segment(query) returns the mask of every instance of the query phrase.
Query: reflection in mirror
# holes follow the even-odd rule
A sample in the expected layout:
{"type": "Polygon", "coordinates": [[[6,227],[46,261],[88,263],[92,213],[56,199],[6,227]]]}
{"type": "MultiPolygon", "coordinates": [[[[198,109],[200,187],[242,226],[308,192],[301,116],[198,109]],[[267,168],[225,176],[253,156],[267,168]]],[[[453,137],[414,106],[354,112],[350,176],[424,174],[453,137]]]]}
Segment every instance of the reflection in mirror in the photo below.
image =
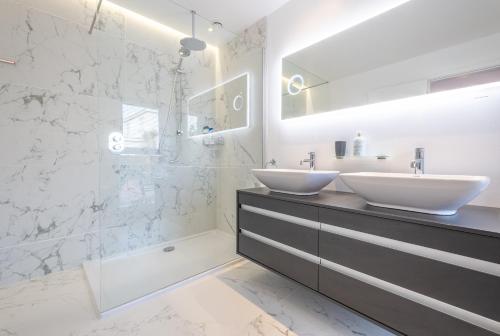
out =
{"type": "Polygon", "coordinates": [[[500,2],[496,0],[411,0],[389,11],[286,57],[282,61],[282,119],[290,118],[421,95],[441,91],[457,89],[475,85],[500,82],[500,2]]]}
{"type": "Polygon", "coordinates": [[[202,92],[188,99],[188,128],[189,136],[193,136],[243,128],[248,126],[248,113],[249,109],[248,102],[249,74],[245,73],[208,90],[202,92]]]}
{"type": "MultiPolygon", "coordinates": [[[[146,107],[122,104],[123,131],[122,148],[127,154],[140,153],[155,153],[158,151],[159,141],[159,122],[158,109],[154,109],[146,107]]],[[[118,141],[115,136],[113,141],[118,141]]]]}

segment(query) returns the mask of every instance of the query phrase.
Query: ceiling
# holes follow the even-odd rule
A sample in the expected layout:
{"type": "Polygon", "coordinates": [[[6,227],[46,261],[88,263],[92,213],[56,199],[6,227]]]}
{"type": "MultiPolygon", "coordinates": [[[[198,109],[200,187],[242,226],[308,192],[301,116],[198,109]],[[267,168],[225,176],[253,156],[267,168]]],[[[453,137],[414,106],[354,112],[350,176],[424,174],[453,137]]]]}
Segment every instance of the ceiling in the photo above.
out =
{"type": "Polygon", "coordinates": [[[188,10],[193,9],[201,16],[197,18],[197,36],[204,39],[209,43],[215,45],[230,40],[234,36],[263,17],[268,15],[286,3],[289,0],[254,0],[250,1],[246,0],[110,0],[114,3],[189,35],[191,35],[191,15],[188,10]],[[210,33],[208,29],[213,21],[218,21],[222,23],[224,28],[223,30],[210,33]]]}

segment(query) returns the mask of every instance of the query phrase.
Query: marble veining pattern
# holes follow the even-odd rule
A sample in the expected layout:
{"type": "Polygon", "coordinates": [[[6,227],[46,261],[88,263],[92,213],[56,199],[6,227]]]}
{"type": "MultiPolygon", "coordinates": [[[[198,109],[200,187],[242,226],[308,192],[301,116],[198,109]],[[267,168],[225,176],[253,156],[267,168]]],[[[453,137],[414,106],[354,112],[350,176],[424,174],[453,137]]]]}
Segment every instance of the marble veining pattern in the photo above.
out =
{"type": "Polygon", "coordinates": [[[229,336],[242,335],[335,336],[389,336],[391,333],[352,313],[326,298],[287,279],[248,262],[241,262],[171,291],[159,295],[99,320],[96,316],[81,270],[64,271],[36,280],[21,282],[13,286],[0,288],[0,335],[32,336],[62,336],[171,335],[229,336]]]}
{"type": "Polygon", "coordinates": [[[248,111],[250,118],[250,123],[248,128],[241,131],[230,132],[224,135],[225,144],[217,152],[217,162],[219,166],[217,182],[217,228],[234,234],[236,230],[236,190],[240,188],[247,188],[260,185],[251,172],[251,168],[261,168],[263,155],[262,110],[263,103],[262,96],[263,89],[262,84],[263,58],[263,52],[266,36],[266,20],[262,19],[242,32],[232,40],[220,48],[221,62],[221,73],[224,78],[231,78],[245,72],[250,75],[249,88],[250,93],[249,100],[250,110],[248,111]]]}
{"type": "Polygon", "coordinates": [[[0,45],[9,46],[8,55],[17,61],[16,67],[0,64],[0,142],[10,149],[4,152],[0,166],[0,285],[79,266],[83,260],[126,252],[166,240],[215,228],[216,180],[214,153],[205,150],[200,141],[176,136],[175,132],[187,95],[206,87],[214,81],[215,65],[213,52],[207,51],[184,60],[182,86],[176,90],[173,109],[169,111],[173,74],[178,62],[178,36],[169,36],[155,31],[105,3],[93,34],[89,35],[88,30],[97,2],[93,0],[5,0],[0,3],[0,45]],[[123,104],[149,107],[159,111],[159,126],[164,132],[165,139],[157,153],[144,152],[128,157],[110,153],[107,149],[107,134],[123,128],[122,112],[123,104]]]}
{"type": "Polygon", "coordinates": [[[261,51],[265,37],[265,20],[261,21],[221,48],[219,59],[211,48],[183,59],[182,72],[174,82],[178,61],[178,37],[156,30],[104,3],[94,32],[89,36],[88,28],[95,10],[96,0],[5,0],[0,3],[0,45],[10,46],[6,56],[17,60],[17,66],[0,64],[0,142],[9,147],[0,161],[0,285],[79,266],[82,261],[100,256],[111,256],[185,236],[218,228],[233,233],[235,228],[234,197],[236,188],[254,186],[256,182],[249,172],[262,164],[261,87],[261,51]],[[187,129],[187,98],[220,82],[249,70],[254,71],[251,90],[255,91],[250,129],[226,134],[224,147],[212,148],[203,145],[203,139],[176,135],[177,128],[187,129]],[[160,146],[156,152],[144,151],[128,156],[113,154],[107,150],[107,134],[123,128],[122,104],[158,109],[160,146]]]}

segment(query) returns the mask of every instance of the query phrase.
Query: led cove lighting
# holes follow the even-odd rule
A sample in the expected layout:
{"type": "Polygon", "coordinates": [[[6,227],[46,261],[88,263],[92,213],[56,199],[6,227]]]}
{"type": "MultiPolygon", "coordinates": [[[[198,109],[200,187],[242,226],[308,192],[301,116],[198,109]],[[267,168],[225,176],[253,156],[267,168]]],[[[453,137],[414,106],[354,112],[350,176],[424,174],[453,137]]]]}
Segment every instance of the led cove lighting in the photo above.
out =
{"type": "Polygon", "coordinates": [[[395,110],[418,104],[433,104],[442,101],[448,101],[451,99],[470,99],[484,96],[482,91],[492,89],[500,89],[500,82],[489,83],[451,90],[415,96],[370,104],[328,111],[320,113],[285,119],[281,119],[281,121],[290,124],[295,124],[302,126],[306,123],[310,122],[311,124],[328,122],[332,118],[346,113],[361,112],[365,112],[369,111],[381,113],[388,110],[395,110]]]}
{"type": "MultiPolygon", "coordinates": [[[[181,38],[190,37],[190,35],[186,34],[166,25],[138,13],[107,0],[102,3],[108,6],[114,10],[121,12],[123,14],[150,26],[160,30],[168,34],[181,38]]],[[[207,43],[207,48],[210,48],[218,52],[218,47],[207,43]]]]}

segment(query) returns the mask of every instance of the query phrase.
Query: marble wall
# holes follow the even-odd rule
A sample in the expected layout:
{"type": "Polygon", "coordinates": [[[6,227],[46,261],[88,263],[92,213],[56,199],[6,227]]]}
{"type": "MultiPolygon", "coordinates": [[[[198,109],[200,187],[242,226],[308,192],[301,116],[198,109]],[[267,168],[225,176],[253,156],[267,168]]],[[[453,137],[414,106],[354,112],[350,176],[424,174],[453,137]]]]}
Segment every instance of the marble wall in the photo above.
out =
{"type": "Polygon", "coordinates": [[[88,31],[96,5],[96,0],[1,0],[0,5],[0,37],[1,57],[16,59],[17,65],[0,64],[0,143],[4,147],[0,162],[0,285],[78,266],[85,260],[130,252],[139,248],[221,227],[229,231],[234,230],[234,210],[226,211],[225,199],[234,203],[235,187],[250,185],[249,167],[261,166],[262,142],[261,128],[262,52],[265,24],[261,22],[221,48],[210,47],[183,60],[183,74],[174,79],[179,59],[178,52],[180,33],[162,30],[104,1],[96,28],[91,36],[88,31]],[[252,95],[253,110],[250,128],[239,133],[225,135],[225,144],[220,149],[203,146],[203,139],[175,135],[178,128],[186,130],[187,120],[186,101],[188,97],[213,86],[220,81],[245,71],[252,71],[252,95]],[[108,149],[108,133],[123,130],[123,104],[158,110],[157,130],[158,147],[112,154],[108,149]],[[220,182],[225,179],[232,182],[225,184],[220,182]]]}
{"type": "Polygon", "coordinates": [[[217,228],[231,234],[236,234],[236,190],[242,188],[248,188],[260,185],[258,181],[252,176],[251,168],[261,168],[263,164],[263,79],[264,49],[266,38],[267,22],[265,18],[247,28],[235,38],[220,49],[221,65],[218,74],[221,78],[229,79],[245,72],[249,74],[249,127],[224,134],[225,142],[219,149],[217,153],[218,172],[217,177],[217,228]]]}
{"type": "MultiPolygon", "coordinates": [[[[98,246],[99,212],[104,207],[99,197],[99,129],[101,125],[98,98],[100,94],[97,84],[98,69],[101,65],[96,44],[96,37],[89,37],[86,27],[36,9],[22,2],[6,0],[0,3],[0,41],[2,57],[16,59],[17,65],[0,64],[0,142],[3,147],[0,164],[0,283],[7,283],[79,265],[81,261],[98,255],[98,246]]],[[[111,30],[111,26],[102,24],[101,28],[111,30]]]]}

